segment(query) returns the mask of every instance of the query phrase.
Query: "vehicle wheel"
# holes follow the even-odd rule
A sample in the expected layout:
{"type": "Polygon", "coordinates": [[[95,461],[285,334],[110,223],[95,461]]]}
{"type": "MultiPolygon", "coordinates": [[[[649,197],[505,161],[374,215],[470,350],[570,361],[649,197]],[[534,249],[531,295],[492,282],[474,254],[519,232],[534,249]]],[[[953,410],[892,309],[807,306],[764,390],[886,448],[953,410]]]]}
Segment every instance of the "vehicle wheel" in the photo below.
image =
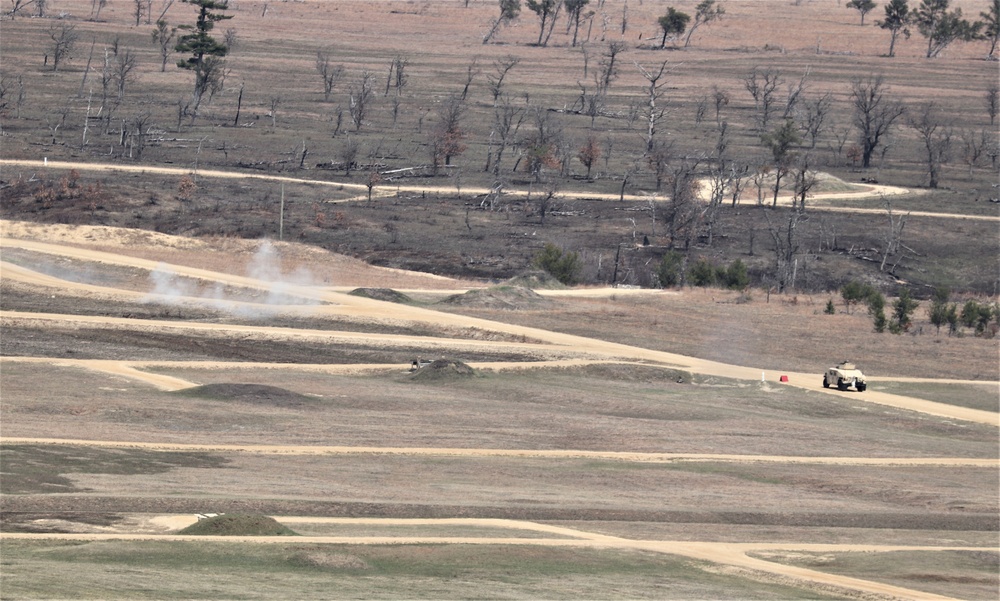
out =
{"type": "Polygon", "coordinates": [[[823,382],[823,387],[825,388],[829,388],[830,386],[830,385],[826,377],[824,375],[823,382]]]}
{"type": "Polygon", "coordinates": [[[858,392],[864,392],[866,389],[866,383],[856,383],[856,388],[858,392]]]}
{"type": "Polygon", "coordinates": [[[848,384],[843,381],[843,379],[839,378],[838,379],[837,386],[838,390],[842,391],[846,391],[848,388],[848,384]]]}

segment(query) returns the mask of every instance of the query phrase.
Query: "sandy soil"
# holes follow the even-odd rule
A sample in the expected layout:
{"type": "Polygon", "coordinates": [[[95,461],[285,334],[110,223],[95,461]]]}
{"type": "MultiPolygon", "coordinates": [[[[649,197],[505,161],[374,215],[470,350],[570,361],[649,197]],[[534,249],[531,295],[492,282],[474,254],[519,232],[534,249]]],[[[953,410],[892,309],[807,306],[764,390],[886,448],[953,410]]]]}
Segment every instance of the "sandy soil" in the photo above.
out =
{"type": "MultiPolygon", "coordinates": [[[[737,366],[616,343],[351,296],[338,291],[305,286],[289,286],[288,294],[320,303],[323,312],[386,323],[422,323],[444,328],[474,328],[522,337],[533,342],[484,341],[226,324],[143,320],[141,326],[132,320],[111,317],[7,312],[0,314],[4,324],[31,323],[45,327],[90,327],[211,332],[236,339],[251,335],[266,338],[310,338],[357,340],[388,346],[417,343],[426,346],[532,352],[560,365],[576,365],[596,361],[631,361],[712,376],[776,383],[778,373],[767,374],[755,367],[737,366]]],[[[296,542],[355,544],[505,544],[568,545],[601,548],[631,548],[674,554],[737,568],[750,578],[784,579],[819,590],[832,590],[842,594],[928,599],[947,598],[923,592],[771,562],[748,556],[751,552],[780,550],[874,552],[900,550],[948,550],[952,547],[907,547],[858,545],[760,544],[634,540],[539,524],[496,520],[465,520],[465,525],[526,529],[573,538],[518,538],[420,537],[299,537],[296,542]]],[[[593,458],[640,462],[709,461],[732,462],[769,462],[872,466],[901,465],[944,465],[956,467],[995,467],[993,459],[921,458],[798,457],[703,454],[612,453],[608,452],[472,449],[234,445],[198,445],[31,438],[3,439],[8,444],[65,444],[162,450],[219,451],[271,454],[405,454],[410,455],[593,458]]],[[[788,385],[946,418],[1000,426],[998,414],[872,391],[862,394],[823,389],[816,374],[788,373],[788,385]]],[[[71,360],[4,356],[3,362],[28,361],[70,365],[131,377],[168,391],[190,386],[192,382],[142,371],[153,367],[181,363],[104,360],[71,360]]],[[[0,245],[95,262],[153,270],[158,262],[72,246],[4,237],[0,245]]],[[[120,299],[135,299],[139,292],[72,282],[4,263],[2,276],[35,286],[120,299]]],[[[94,540],[217,540],[213,537],[136,534],[4,534],[3,538],[64,538],[94,540]]],[[[265,290],[268,284],[253,278],[172,264],[174,272],[207,281],[265,290]]],[[[298,364],[248,364],[259,368],[345,370],[401,368],[384,365],[311,366],[298,364]]],[[[267,538],[217,537],[226,542],[286,542],[267,538]]],[[[164,515],[157,524],[173,527],[191,518],[164,515]]],[[[223,362],[194,362],[199,369],[217,369],[231,365],[223,362]]],[[[522,368],[529,364],[483,363],[493,368],[522,368]]],[[[578,294],[619,294],[623,291],[586,290],[578,294]]],[[[247,177],[243,173],[219,177],[247,177]]],[[[384,525],[402,522],[378,521],[384,525]]]]}

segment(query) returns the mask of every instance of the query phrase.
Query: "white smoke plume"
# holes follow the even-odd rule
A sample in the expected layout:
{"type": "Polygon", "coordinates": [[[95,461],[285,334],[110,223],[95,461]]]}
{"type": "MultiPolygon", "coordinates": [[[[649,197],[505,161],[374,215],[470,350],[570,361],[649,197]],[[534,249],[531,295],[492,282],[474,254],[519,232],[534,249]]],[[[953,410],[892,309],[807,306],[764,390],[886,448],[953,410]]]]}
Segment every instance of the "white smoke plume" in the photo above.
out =
{"type": "Polygon", "coordinates": [[[283,274],[280,255],[270,241],[264,240],[248,264],[246,276],[268,286],[262,295],[254,294],[252,298],[241,298],[227,292],[223,284],[217,283],[211,288],[200,287],[192,280],[176,273],[167,264],[160,264],[150,275],[151,289],[144,301],[177,304],[187,301],[196,300],[211,307],[240,317],[263,318],[278,312],[287,305],[317,305],[319,300],[295,294],[295,288],[318,286],[311,272],[302,267],[289,274],[283,274]]]}

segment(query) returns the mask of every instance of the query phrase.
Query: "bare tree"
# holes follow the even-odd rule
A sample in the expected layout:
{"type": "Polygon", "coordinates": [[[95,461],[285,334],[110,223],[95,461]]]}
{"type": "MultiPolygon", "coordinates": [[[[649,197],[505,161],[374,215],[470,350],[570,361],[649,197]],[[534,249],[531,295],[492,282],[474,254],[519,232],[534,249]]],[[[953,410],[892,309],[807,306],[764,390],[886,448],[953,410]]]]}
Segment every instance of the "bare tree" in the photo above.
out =
{"type": "Polygon", "coordinates": [[[405,69],[409,64],[409,59],[397,53],[393,58],[390,64],[389,72],[384,93],[384,96],[388,96],[390,88],[394,87],[396,96],[399,96],[408,79],[405,69]]]}
{"type": "Polygon", "coordinates": [[[280,104],[282,99],[280,95],[274,95],[269,98],[269,110],[267,114],[271,119],[272,127],[276,127],[276,119],[277,109],[280,104]]]}
{"type": "Polygon", "coordinates": [[[761,71],[758,67],[754,67],[748,75],[743,78],[744,88],[749,92],[754,100],[757,113],[757,125],[760,130],[766,131],[771,117],[775,111],[777,99],[775,97],[776,90],[783,81],[780,71],[770,68],[761,71]]]}
{"type": "Polygon", "coordinates": [[[988,88],[984,96],[985,104],[990,120],[990,124],[994,125],[996,117],[1000,111],[1000,85],[994,82],[988,88]]]}
{"type": "Polygon", "coordinates": [[[369,71],[364,70],[359,78],[349,91],[350,101],[349,109],[356,131],[360,130],[369,111],[372,99],[373,87],[373,76],[369,71]]]}
{"type": "Polygon", "coordinates": [[[670,171],[671,162],[676,155],[673,142],[656,139],[646,153],[646,159],[649,166],[653,171],[655,179],[655,189],[658,193],[662,191],[663,184],[667,181],[670,171]]]}
{"type": "Polygon", "coordinates": [[[20,118],[20,111],[25,99],[25,91],[22,74],[18,74],[16,78],[6,75],[0,76],[0,113],[4,112],[14,107],[16,120],[20,118]]]}
{"type": "MultiPolygon", "coordinates": [[[[880,264],[880,271],[885,271],[885,267],[889,256],[895,255],[901,245],[902,234],[907,218],[910,214],[900,215],[894,215],[890,202],[888,197],[883,196],[882,198],[886,207],[888,220],[888,227],[885,233],[885,248],[882,254],[882,260],[880,264]]],[[[894,264],[892,271],[896,270],[894,264]]]]}
{"type": "Polygon", "coordinates": [[[478,65],[478,57],[474,57],[467,67],[466,78],[461,95],[462,102],[466,100],[471,86],[476,77],[482,72],[478,65]]]}
{"type": "Polygon", "coordinates": [[[969,168],[969,177],[972,177],[974,168],[978,165],[981,159],[986,156],[990,147],[991,137],[991,133],[984,129],[977,132],[970,129],[961,131],[960,137],[962,144],[962,158],[969,168]]]}
{"type": "Polygon", "coordinates": [[[653,149],[653,143],[658,123],[662,120],[666,112],[665,106],[657,104],[663,93],[663,89],[667,82],[663,79],[668,70],[669,61],[665,61],[656,69],[648,70],[635,62],[637,68],[648,83],[647,92],[647,104],[645,108],[645,114],[647,118],[646,149],[647,154],[653,149]]]}
{"type": "Polygon", "coordinates": [[[318,50],[315,65],[318,72],[321,76],[323,82],[324,100],[329,101],[333,90],[342,77],[344,70],[343,65],[332,65],[329,53],[323,50],[318,50]]]}
{"type": "Polygon", "coordinates": [[[669,171],[667,178],[669,199],[666,205],[664,216],[668,237],[668,247],[672,249],[680,247],[688,251],[695,235],[695,226],[700,215],[698,197],[699,183],[696,170],[704,157],[698,156],[686,156],[675,161],[669,171]]]}
{"type": "Polygon", "coordinates": [[[465,135],[460,122],[465,109],[464,104],[459,95],[451,95],[439,105],[437,112],[438,122],[432,131],[429,146],[431,154],[433,174],[436,175],[441,166],[450,166],[452,157],[459,155],[466,150],[466,146],[463,142],[465,135]]]}
{"type": "Polygon", "coordinates": [[[344,167],[345,177],[349,177],[352,169],[355,165],[356,160],[360,150],[360,147],[357,141],[349,135],[341,149],[339,155],[344,167]]]}
{"type": "Polygon", "coordinates": [[[929,188],[937,188],[939,184],[941,165],[949,160],[952,134],[951,128],[945,126],[944,121],[937,107],[932,101],[921,106],[908,118],[908,123],[919,135],[924,147],[929,179],[929,188]]]}
{"type": "Polygon", "coordinates": [[[508,55],[497,59],[493,61],[494,72],[487,76],[488,85],[492,95],[495,108],[496,107],[498,99],[502,93],[504,82],[509,72],[520,62],[519,58],[512,55],[508,55]]]}
{"type": "Polygon", "coordinates": [[[832,96],[829,92],[823,95],[813,99],[807,99],[804,103],[804,110],[802,114],[802,121],[801,126],[805,134],[809,137],[811,149],[816,147],[817,139],[825,128],[826,121],[832,106],[832,96]]]}
{"type": "Polygon", "coordinates": [[[156,26],[152,33],[152,41],[158,45],[161,58],[161,72],[165,72],[165,68],[169,57],[173,49],[173,41],[177,31],[176,27],[169,27],[168,23],[162,19],[157,21],[156,26]]]}
{"type": "Polygon", "coordinates": [[[862,166],[866,168],[870,167],[872,156],[897,119],[904,114],[905,109],[902,103],[893,100],[887,96],[887,86],[882,75],[874,75],[864,78],[853,79],[851,93],[854,110],[854,123],[859,131],[862,154],[862,166]]]}
{"type": "Polygon", "coordinates": [[[793,189],[794,190],[793,205],[798,201],[798,210],[805,211],[807,197],[819,182],[816,172],[810,168],[810,155],[807,153],[801,157],[796,166],[793,189]]]}
{"type": "Polygon", "coordinates": [[[133,11],[133,15],[135,19],[135,26],[139,26],[141,22],[142,17],[147,13],[148,6],[146,0],[133,0],[134,4],[133,11]]]}
{"type": "Polygon", "coordinates": [[[797,83],[788,85],[785,108],[782,117],[784,119],[790,118],[793,114],[806,87],[806,82],[810,72],[811,68],[807,67],[806,71],[797,83]]]}
{"type": "MultiPolygon", "coordinates": [[[[503,95],[495,105],[494,112],[494,123],[491,135],[491,148],[494,135],[497,139],[496,143],[495,158],[492,165],[493,172],[496,177],[500,177],[502,159],[506,149],[516,138],[519,130],[526,116],[524,108],[514,106],[507,95],[503,95]]],[[[486,171],[490,170],[491,166],[488,157],[486,171]]]]}
{"type": "Polygon", "coordinates": [[[586,175],[586,179],[590,180],[593,166],[600,157],[601,151],[596,138],[591,134],[579,149],[577,157],[587,170],[586,175]]]}
{"type": "Polygon", "coordinates": [[[794,209],[789,216],[788,222],[784,225],[772,223],[770,216],[767,212],[763,212],[768,225],[768,230],[773,242],[774,262],[774,272],[779,292],[783,292],[787,287],[794,287],[797,263],[795,257],[799,245],[796,239],[796,230],[798,223],[802,216],[802,212],[794,209]]]}
{"type": "Polygon", "coordinates": [[[126,87],[137,80],[139,75],[137,70],[138,64],[138,59],[137,54],[128,48],[119,48],[115,54],[114,61],[114,78],[119,103],[124,98],[126,87]]]}
{"type": "Polygon", "coordinates": [[[730,103],[730,98],[728,93],[714,85],[712,97],[715,109],[715,117],[718,126],[722,123],[721,118],[721,110],[730,103]]]}
{"type": "Polygon", "coordinates": [[[625,43],[621,41],[611,41],[602,55],[600,66],[600,72],[598,80],[599,87],[606,93],[613,81],[617,78],[618,72],[618,68],[617,59],[618,55],[625,51],[627,47],[625,43]]]}
{"type": "Polygon", "coordinates": [[[51,52],[53,60],[53,71],[57,71],[60,63],[65,60],[69,60],[70,55],[79,37],[75,25],[63,22],[59,24],[53,24],[48,30],[48,35],[52,41],[51,52]]]}

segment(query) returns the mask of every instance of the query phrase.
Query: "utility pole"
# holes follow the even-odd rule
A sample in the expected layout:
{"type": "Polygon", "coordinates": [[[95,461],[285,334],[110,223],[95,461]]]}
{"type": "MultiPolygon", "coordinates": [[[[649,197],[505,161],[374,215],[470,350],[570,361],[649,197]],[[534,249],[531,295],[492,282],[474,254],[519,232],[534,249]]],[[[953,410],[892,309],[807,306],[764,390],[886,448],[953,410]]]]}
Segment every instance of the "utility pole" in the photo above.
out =
{"type": "Polygon", "coordinates": [[[285,201],[284,185],[282,182],[281,187],[280,212],[279,217],[279,241],[283,240],[283,221],[285,201]]]}

